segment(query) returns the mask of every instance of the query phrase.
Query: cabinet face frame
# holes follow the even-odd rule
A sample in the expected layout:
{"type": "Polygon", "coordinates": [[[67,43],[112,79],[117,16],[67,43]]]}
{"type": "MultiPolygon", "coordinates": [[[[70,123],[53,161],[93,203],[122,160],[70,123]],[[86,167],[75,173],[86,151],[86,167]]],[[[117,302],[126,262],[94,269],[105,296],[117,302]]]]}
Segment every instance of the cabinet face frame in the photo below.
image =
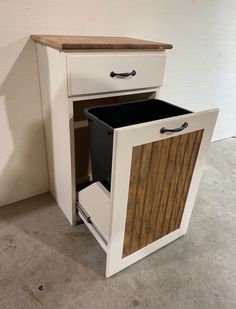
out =
{"type": "MultiPolygon", "coordinates": [[[[88,94],[81,96],[70,96],[68,90],[68,73],[67,66],[68,58],[77,54],[70,52],[61,52],[56,49],[36,43],[36,47],[38,63],[40,86],[43,115],[47,150],[48,169],[49,177],[50,191],[61,209],[71,225],[76,225],[76,189],[75,168],[76,164],[75,159],[75,152],[74,133],[75,125],[74,121],[73,102],[83,100],[103,98],[116,96],[133,95],[144,93],[152,93],[158,94],[159,88],[134,89],[123,91],[117,91],[105,93],[88,94]]],[[[98,50],[92,53],[93,55],[105,53],[98,50]]],[[[83,54],[88,56],[88,51],[84,51],[83,54]]],[[[125,53],[131,54],[129,50],[125,53]]],[[[142,54],[142,51],[137,52],[142,54]]]]}
{"type": "Polygon", "coordinates": [[[171,242],[186,233],[203,169],[207,151],[212,135],[218,113],[217,109],[174,117],[127,127],[119,128],[114,130],[113,153],[111,192],[111,227],[107,251],[106,276],[109,277],[132,264],[151,253],[171,242]],[[126,257],[122,258],[126,218],[128,199],[130,174],[131,170],[132,154],[133,147],[149,143],[192,132],[204,129],[200,146],[188,192],[184,210],[181,221],[180,228],[161,238],[141,249],[126,257]],[[160,134],[160,129],[163,127],[173,128],[180,127],[184,122],[188,122],[188,127],[181,132],[173,133],[160,134]]]}

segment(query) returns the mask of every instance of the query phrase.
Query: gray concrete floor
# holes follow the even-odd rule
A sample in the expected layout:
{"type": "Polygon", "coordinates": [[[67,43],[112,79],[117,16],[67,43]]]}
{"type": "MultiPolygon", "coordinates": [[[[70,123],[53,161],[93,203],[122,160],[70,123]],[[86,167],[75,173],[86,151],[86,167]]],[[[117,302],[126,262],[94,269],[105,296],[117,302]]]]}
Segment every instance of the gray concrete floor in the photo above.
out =
{"type": "Polygon", "coordinates": [[[136,308],[181,309],[236,308],[236,140],[234,138],[211,144],[207,162],[192,216],[188,233],[181,238],[109,279],[104,278],[105,260],[105,254],[84,225],[71,228],[49,193],[35,197],[0,208],[0,309],[28,309],[47,308],[51,309],[96,308],[136,308]]]}

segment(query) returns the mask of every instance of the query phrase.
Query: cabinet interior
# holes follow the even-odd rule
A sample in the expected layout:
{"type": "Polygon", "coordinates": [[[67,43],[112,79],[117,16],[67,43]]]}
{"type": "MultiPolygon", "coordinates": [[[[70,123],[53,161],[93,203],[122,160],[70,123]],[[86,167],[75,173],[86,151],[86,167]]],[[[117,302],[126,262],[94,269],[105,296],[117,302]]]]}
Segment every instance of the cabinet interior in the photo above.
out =
{"type": "Polygon", "coordinates": [[[102,105],[122,103],[148,99],[155,98],[156,96],[156,92],[146,92],[148,93],[143,93],[127,95],[123,95],[111,97],[83,100],[73,101],[74,125],[75,162],[76,185],[85,183],[90,180],[91,176],[91,169],[90,150],[89,129],[88,122],[84,114],[84,109],[88,108],[102,105]]]}

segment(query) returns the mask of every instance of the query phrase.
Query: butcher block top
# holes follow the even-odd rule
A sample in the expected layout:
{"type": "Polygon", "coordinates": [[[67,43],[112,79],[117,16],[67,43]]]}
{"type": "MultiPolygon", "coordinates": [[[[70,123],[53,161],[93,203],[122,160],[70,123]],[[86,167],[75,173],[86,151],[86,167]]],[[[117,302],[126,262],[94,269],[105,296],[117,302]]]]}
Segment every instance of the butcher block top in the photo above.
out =
{"type": "Polygon", "coordinates": [[[57,35],[38,35],[34,34],[30,36],[34,41],[63,51],[71,50],[90,49],[146,49],[163,51],[166,49],[171,49],[173,45],[157,42],[137,39],[125,37],[114,37],[104,36],[106,37],[98,36],[79,36],[57,35]]]}

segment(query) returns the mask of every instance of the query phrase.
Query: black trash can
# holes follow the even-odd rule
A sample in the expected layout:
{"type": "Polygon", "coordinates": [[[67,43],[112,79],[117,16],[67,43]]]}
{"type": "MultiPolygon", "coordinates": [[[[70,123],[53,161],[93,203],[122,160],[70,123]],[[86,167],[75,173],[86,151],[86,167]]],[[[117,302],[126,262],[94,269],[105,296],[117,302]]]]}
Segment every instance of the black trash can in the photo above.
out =
{"type": "Polygon", "coordinates": [[[114,129],[118,128],[142,123],[181,115],[191,113],[190,111],[157,99],[152,99],[148,100],[144,100],[126,103],[107,105],[89,108],[85,110],[85,114],[89,121],[91,152],[92,174],[93,181],[100,181],[105,186],[108,191],[110,191],[111,181],[112,157],[113,145],[113,133],[114,129]]]}

